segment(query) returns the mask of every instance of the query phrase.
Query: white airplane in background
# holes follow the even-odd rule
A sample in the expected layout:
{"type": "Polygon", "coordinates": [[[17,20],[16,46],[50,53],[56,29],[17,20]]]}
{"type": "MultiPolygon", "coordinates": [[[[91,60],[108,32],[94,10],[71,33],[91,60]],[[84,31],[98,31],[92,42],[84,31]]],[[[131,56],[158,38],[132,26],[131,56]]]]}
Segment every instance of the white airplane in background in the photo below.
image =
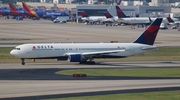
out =
{"type": "Polygon", "coordinates": [[[117,16],[112,16],[109,12],[105,13],[102,13],[106,16],[107,20],[105,21],[110,22],[121,22],[127,24],[148,24],[152,23],[151,19],[148,17],[134,17],[126,16],[123,12],[119,7],[120,6],[115,6],[116,10],[116,12],[117,16]]]}
{"type": "Polygon", "coordinates": [[[108,22],[115,23],[119,21],[119,18],[117,16],[113,16],[108,12],[104,13],[103,13],[106,18],[107,18],[105,22],[108,22]]]}
{"type": "Polygon", "coordinates": [[[88,22],[92,21],[95,22],[99,22],[97,21],[102,22],[108,19],[104,16],[87,16],[89,15],[85,12],[80,12],[81,17],[82,16],[81,20],[88,22]]]}
{"type": "MultiPolygon", "coordinates": [[[[80,12],[80,16],[81,14],[82,18],[80,18],[84,21],[86,21],[90,22],[88,21],[99,22],[97,21],[101,22],[105,22],[110,20],[108,19],[104,16],[90,16],[85,12],[80,12]]],[[[117,3],[117,5],[120,5],[122,1],[123,0],[118,0],[117,3]]]]}
{"type": "Polygon", "coordinates": [[[50,43],[42,44],[44,43],[30,44],[23,44],[15,47],[10,53],[12,55],[16,57],[21,58],[22,62],[22,66],[23,65],[25,64],[24,60],[27,59],[57,59],[62,60],[66,59],[70,62],[79,62],[80,64],[91,63],[96,63],[92,60],[95,58],[119,58],[131,56],[144,53],[147,52],[157,49],[157,47],[153,45],[159,29],[160,25],[162,21],[162,18],[158,18],[138,37],[134,42],[130,43],[72,43],[66,43],[62,44],[56,43],[50,43]]]}
{"type": "Polygon", "coordinates": [[[126,24],[148,24],[152,23],[152,19],[151,19],[148,17],[132,17],[126,16],[123,12],[119,7],[120,6],[116,6],[116,9],[117,15],[119,19],[119,20],[117,21],[122,22],[126,24]]]}
{"type": "MultiPolygon", "coordinates": [[[[104,14],[108,20],[108,21],[117,22],[122,22],[122,23],[135,25],[136,24],[149,24],[147,25],[151,24],[155,19],[156,21],[156,18],[144,17],[134,17],[126,16],[123,12],[119,7],[120,6],[115,6],[116,10],[117,16],[113,16],[109,13],[106,13],[104,14]]],[[[163,22],[162,20],[163,23],[168,23],[167,18],[163,18],[163,22]]]]}

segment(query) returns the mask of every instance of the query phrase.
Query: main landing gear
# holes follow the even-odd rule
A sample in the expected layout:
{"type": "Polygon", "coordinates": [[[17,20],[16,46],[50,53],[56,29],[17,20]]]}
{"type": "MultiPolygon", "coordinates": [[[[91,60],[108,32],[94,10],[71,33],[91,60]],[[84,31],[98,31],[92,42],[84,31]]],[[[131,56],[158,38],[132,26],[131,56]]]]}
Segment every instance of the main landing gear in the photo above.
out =
{"type": "Polygon", "coordinates": [[[21,58],[21,64],[24,65],[25,65],[25,61],[24,63],[25,59],[23,58],[21,58]]]}
{"type": "Polygon", "coordinates": [[[79,64],[95,64],[95,61],[80,61],[79,64]]]}

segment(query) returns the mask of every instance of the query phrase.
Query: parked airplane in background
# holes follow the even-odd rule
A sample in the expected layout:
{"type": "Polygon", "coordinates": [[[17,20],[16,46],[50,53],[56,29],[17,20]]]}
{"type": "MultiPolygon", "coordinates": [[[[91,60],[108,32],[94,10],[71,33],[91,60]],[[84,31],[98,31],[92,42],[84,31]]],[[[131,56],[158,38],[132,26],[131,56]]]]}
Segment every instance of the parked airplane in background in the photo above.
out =
{"type": "Polygon", "coordinates": [[[31,16],[27,13],[25,12],[27,11],[21,10],[16,10],[15,6],[10,2],[8,2],[10,10],[11,11],[13,16],[20,16],[24,17],[31,16]]]}
{"type": "Polygon", "coordinates": [[[58,17],[69,17],[69,15],[64,11],[44,11],[44,15],[43,18],[50,18],[52,20],[56,19],[58,17]]]}
{"type": "Polygon", "coordinates": [[[107,20],[108,19],[104,16],[90,16],[85,12],[80,12],[80,15],[83,17],[80,19],[86,22],[91,22],[89,21],[98,22],[102,22],[107,20]]]}
{"type": "Polygon", "coordinates": [[[7,16],[12,15],[12,13],[9,9],[5,8],[0,8],[0,14],[3,16],[7,16]]]}
{"type": "Polygon", "coordinates": [[[26,3],[22,1],[23,8],[24,8],[27,13],[34,17],[38,19],[43,18],[47,18],[52,20],[56,18],[61,16],[66,17],[64,16],[69,16],[66,12],[62,11],[61,12],[57,11],[58,12],[48,11],[39,10],[33,11],[35,10],[30,9],[26,3]]]}
{"type": "Polygon", "coordinates": [[[35,11],[30,9],[24,1],[22,1],[22,5],[24,10],[31,16],[34,18],[32,19],[39,19],[43,17],[44,15],[43,11],[39,10],[35,11]]]}
{"type": "MultiPolygon", "coordinates": [[[[139,24],[143,25],[147,25],[151,24],[155,19],[156,21],[156,18],[144,17],[134,17],[126,16],[123,12],[119,7],[120,6],[116,6],[116,10],[118,18],[119,18],[118,21],[119,22],[121,22],[126,24],[137,25],[141,25],[139,24]]],[[[162,22],[166,24],[168,23],[170,22],[168,22],[166,17],[164,17],[162,21],[162,22]]]]}
{"type": "Polygon", "coordinates": [[[121,9],[117,6],[114,8],[116,8],[116,12],[117,16],[113,16],[108,12],[103,14],[106,16],[107,20],[108,21],[114,23],[120,22],[126,24],[149,24],[153,21],[149,18],[147,17],[134,17],[126,16],[121,9]]]}
{"type": "Polygon", "coordinates": [[[104,13],[103,12],[104,16],[108,19],[107,20],[106,22],[110,22],[113,23],[118,22],[119,18],[117,16],[113,16],[108,12],[104,13]]]}
{"type": "Polygon", "coordinates": [[[16,57],[21,58],[22,62],[22,66],[23,65],[25,64],[24,60],[27,59],[50,59],[67,60],[70,62],[78,62],[81,64],[92,63],[96,63],[92,60],[95,58],[119,58],[131,56],[144,53],[147,52],[157,49],[157,47],[153,45],[159,29],[160,25],[162,21],[162,18],[157,18],[136,40],[132,43],[72,43],[65,43],[61,44],[57,43],[48,43],[44,44],[40,43],[34,44],[23,44],[15,47],[10,53],[12,55],[16,57]]]}
{"type": "Polygon", "coordinates": [[[121,22],[127,24],[134,24],[132,25],[137,24],[150,24],[152,21],[148,18],[150,17],[134,17],[126,16],[123,12],[119,7],[120,6],[116,6],[116,10],[118,18],[119,18],[118,22],[121,22]]]}

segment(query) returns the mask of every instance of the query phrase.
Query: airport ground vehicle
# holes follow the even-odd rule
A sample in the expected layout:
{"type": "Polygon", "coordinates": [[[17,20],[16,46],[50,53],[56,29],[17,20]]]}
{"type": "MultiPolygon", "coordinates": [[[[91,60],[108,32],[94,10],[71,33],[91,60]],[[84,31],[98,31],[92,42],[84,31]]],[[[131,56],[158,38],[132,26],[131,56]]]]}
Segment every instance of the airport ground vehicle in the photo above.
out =
{"type": "Polygon", "coordinates": [[[54,21],[53,19],[53,23],[66,23],[67,21],[68,19],[69,21],[69,17],[57,17],[54,21]]]}
{"type": "Polygon", "coordinates": [[[161,29],[168,29],[168,27],[167,23],[161,23],[160,28],[161,29]]]}

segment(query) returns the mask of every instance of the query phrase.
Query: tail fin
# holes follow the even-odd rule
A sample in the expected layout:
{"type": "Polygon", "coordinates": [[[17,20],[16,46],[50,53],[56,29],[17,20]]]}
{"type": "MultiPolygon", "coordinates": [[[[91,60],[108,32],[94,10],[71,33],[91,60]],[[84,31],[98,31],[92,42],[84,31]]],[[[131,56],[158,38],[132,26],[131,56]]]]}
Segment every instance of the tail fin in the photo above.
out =
{"type": "Polygon", "coordinates": [[[15,7],[9,0],[8,4],[11,12],[17,15],[18,15],[18,12],[17,12],[15,7]]]}
{"type": "Polygon", "coordinates": [[[168,22],[170,23],[174,23],[173,19],[172,19],[169,17],[167,17],[168,22]]]}
{"type": "Polygon", "coordinates": [[[27,4],[23,1],[22,2],[23,8],[29,15],[34,16],[39,18],[39,17],[35,11],[30,9],[27,4]]]}
{"type": "Polygon", "coordinates": [[[120,5],[122,1],[123,0],[118,0],[117,5],[120,5]]]}
{"type": "Polygon", "coordinates": [[[113,16],[108,12],[104,12],[106,13],[103,13],[106,18],[113,18],[113,16]]]}
{"type": "Polygon", "coordinates": [[[83,11],[84,12],[80,12],[80,15],[83,17],[89,17],[87,13],[83,11]]]}
{"type": "Polygon", "coordinates": [[[156,38],[157,34],[159,30],[159,28],[163,18],[158,18],[152,23],[151,24],[141,35],[135,42],[134,40],[134,43],[138,43],[142,44],[153,45],[156,38]]]}
{"type": "Polygon", "coordinates": [[[116,11],[118,18],[126,18],[130,16],[126,16],[123,12],[119,7],[120,6],[116,6],[116,11]]]}
{"type": "Polygon", "coordinates": [[[31,11],[27,5],[23,0],[22,2],[23,8],[26,12],[31,14],[31,11]]]}

